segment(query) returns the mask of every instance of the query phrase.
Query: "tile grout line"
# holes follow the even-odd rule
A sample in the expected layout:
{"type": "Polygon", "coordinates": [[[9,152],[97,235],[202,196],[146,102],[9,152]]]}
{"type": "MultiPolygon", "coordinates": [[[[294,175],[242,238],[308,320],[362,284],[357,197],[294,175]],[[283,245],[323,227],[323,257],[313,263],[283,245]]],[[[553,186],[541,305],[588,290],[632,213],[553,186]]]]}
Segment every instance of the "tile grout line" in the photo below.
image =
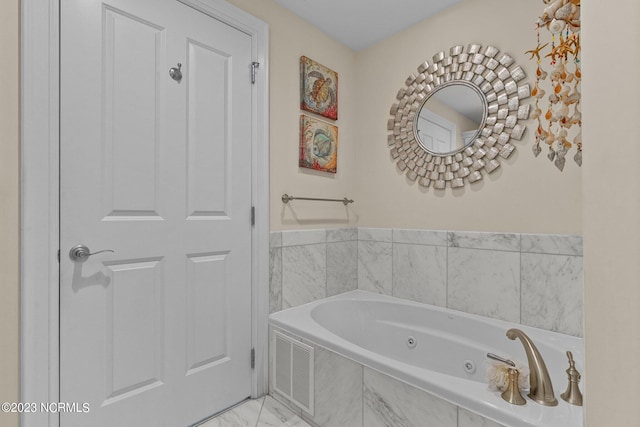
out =
{"type": "Polygon", "coordinates": [[[365,427],[365,392],[364,365],[360,365],[361,373],[361,427],[365,427]]]}
{"type": "Polygon", "coordinates": [[[391,296],[395,296],[395,276],[394,272],[395,262],[394,254],[396,246],[395,237],[395,228],[392,228],[391,231],[391,296]]]}
{"type": "Polygon", "coordinates": [[[325,229],[325,264],[324,273],[325,277],[324,284],[324,296],[325,298],[329,296],[328,281],[329,283],[329,276],[328,272],[329,268],[329,247],[328,249],[329,244],[328,240],[329,229],[325,229]]]}
{"type": "Polygon", "coordinates": [[[280,290],[279,294],[279,310],[283,310],[284,295],[283,297],[284,291],[284,286],[283,288],[284,280],[284,252],[283,247],[280,247],[280,257],[279,261],[280,267],[279,265],[280,272],[279,276],[280,282],[279,286],[280,290]]]}
{"type": "Polygon", "coordinates": [[[519,324],[523,325],[522,324],[523,297],[522,272],[523,272],[522,267],[522,253],[523,255],[522,246],[522,234],[519,234],[519,240],[520,238],[519,244],[520,248],[519,255],[519,324]]]}
{"type": "Polygon", "coordinates": [[[259,427],[262,414],[262,413],[266,399],[266,397],[265,395],[262,399],[262,401],[256,422],[255,427],[259,427]]]}
{"type": "Polygon", "coordinates": [[[445,264],[445,308],[449,309],[449,247],[450,249],[449,240],[449,231],[446,231],[446,241],[445,264]]]}

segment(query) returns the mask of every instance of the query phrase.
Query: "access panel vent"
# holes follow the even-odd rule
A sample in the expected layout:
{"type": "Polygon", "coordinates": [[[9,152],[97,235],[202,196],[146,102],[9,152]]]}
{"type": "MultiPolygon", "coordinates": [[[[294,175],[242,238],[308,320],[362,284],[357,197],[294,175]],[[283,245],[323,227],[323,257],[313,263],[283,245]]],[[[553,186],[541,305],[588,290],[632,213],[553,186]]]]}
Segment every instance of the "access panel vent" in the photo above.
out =
{"type": "Polygon", "coordinates": [[[276,391],[289,399],[313,416],[314,400],[314,348],[293,339],[277,331],[274,331],[274,345],[275,349],[274,362],[274,387],[276,391]]]}

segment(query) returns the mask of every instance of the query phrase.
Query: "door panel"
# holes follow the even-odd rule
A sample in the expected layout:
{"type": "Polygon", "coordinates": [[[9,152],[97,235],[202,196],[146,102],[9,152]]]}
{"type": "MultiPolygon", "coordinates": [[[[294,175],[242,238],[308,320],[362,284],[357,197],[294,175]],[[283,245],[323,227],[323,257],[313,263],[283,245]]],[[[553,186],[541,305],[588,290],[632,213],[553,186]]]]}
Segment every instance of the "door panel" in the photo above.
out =
{"type": "Polygon", "coordinates": [[[161,135],[164,130],[161,112],[161,103],[163,99],[161,79],[161,67],[164,62],[165,42],[165,32],[162,27],[105,6],[103,14],[103,72],[104,76],[103,131],[104,151],[103,164],[105,179],[103,187],[105,205],[108,217],[157,216],[159,191],[158,156],[161,135]]]}
{"type": "Polygon", "coordinates": [[[61,414],[61,426],[181,426],[191,424],[248,397],[251,392],[250,350],[251,346],[251,87],[250,83],[251,37],[174,0],[71,0],[61,3],[61,272],[60,291],[61,401],[90,403],[91,411],[86,414],[61,414]],[[97,254],[80,263],[73,263],[66,254],[71,247],[83,243],[93,250],[112,249],[116,252],[97,254]],[[183,77],[179,83],[169,76],[169,69],[180,63],[183,77]]]}
{"type": "Polygon", "coordinates": [[[188,256],[189,279],[187,321],[187,335],[188,375],[198,370],[223,360],[228,355],[227,336],[227,325],[228,309],[224,303],[228,281],[228,253],[215,253],[211,254],[201,254],[188,256]]]}
{"type": "Polygon", "coordinates": [[[424,109],[419,118],[418,125],[418,133],[425,146],[430,150],[437,153],[448,153],[454,150],[456,146],[456,125],[443,117],[426,109],[424,109]]]}
{"type": "Polygon", "coordinates": [[[164,320],[163,298],[164,278],[164,266],[161,260],[155,259],[104,265],[109,271],[110,280],[106,296],[106,335],[105,339],[106,367],[106,378],[108,379],[107,404],[127,396],[131,396],[162,384],[164,320]],[[128,321],[136,318],[135,322],[128,321]]]}
{"type": "Polygon", "coordinates": [[[227,165],[231,151],[225,133],[228,129],[227,120],[231,114],[228,89],[230,69],[230,57],[227,53],[218,51],[214,47],[201,44],[193,40],[188,40],[188,55],[187,66],[189,71],[187,108],[188,114],[188,201],[190,217],[205,217],[228,216],[229,183],[227,165]]]}

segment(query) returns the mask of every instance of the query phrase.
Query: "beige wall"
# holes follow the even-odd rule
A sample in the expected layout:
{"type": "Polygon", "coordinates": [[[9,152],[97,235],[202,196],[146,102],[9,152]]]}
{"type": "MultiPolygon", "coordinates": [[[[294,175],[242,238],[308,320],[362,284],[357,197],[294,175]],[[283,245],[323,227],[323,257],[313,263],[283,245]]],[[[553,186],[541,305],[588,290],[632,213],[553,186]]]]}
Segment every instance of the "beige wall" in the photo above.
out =
{"type": "Polygon", "coordinates": [[[588,386],[586,400],[588,426],[640,426],[640,411],[638,385],[640,378],[640,175],[637,162],[640,157],[640,145],[636,136],[640,114],[640,81],[636,76],[640,61],[635,43],[640,37],[640,3],[636,0],[621,0],[612,8],[609,2],[584,1],[582,15],[584,135],[585,154],[583,192],[584,196],[584,232],[586,364],[588,386]]]}
{"type": "Polygon", "coordinates": [[[533,86],[535,65],[524,52],[536,46],[536,36],[533,24],[544,5],[541,1],[483,0],[467,0],[357,54],[359,124],[357,135],[358,140],[357,209],[360,214],[359,226],[373,226],[488,231],[582,234],[581,170],[569,158],[562,174],[545,158],[546,150],[536,159],[530,150],[534,139],[534,120],[525,121],[529,128],[522,139],[516,143],[516,152],[496,171],[479,182],[454,191],[423,190],[417,183],[410,183],[397,169],[389,154],[386,125],[390,108],[405,80],[424,61],[443,50],[448,54],[450,46],[473,43],[492,45],[509,54],[525,69],[529,83],[533,86]]]}
{"type": "Polygon", "coordinates": [[[513,56],[524,68],[532,84],[534,75],[534,65],[523,52],[536,45],[532,21],[540,12],[539,2],[532,0],[515,2],[507,0],[465,1],[455,7],[356,54],[272,1],[229,0],[235,5],[266,21],[270,26],[270,62],[271,230],[342,226],[346,225],[467,230],[582,234],[581,170],[570,159],[562,174],[542,155],[537,159],[532,156],[533,120],[526,122],[530,127],[510,159],[502,162],[503,166],[480,182],[456,191],[421,190],[416,183],[409,185],[405,176],[397,171],[386,144],[389,109],[407,76],[415,71],[418,65],[436,53],[457,44],[480,43],[484,45],[492,44],[513,56]],[[299,57],[304,54],[338,71],[340,80],[339,97],[339,149],[338,172],[335,176],[297,168],[299,102],[299,57]],[[279,197],[284,193],[301,196],[352,198],[357,202],[346,209],[340,204],[294,201],[288,207],[282,204],[279,197]]]}
{"type": "MultiPolygon", "coordinates": [[[[464,229],[583,233],[585,240],[585,317],[588,388],[586,392],[588,425],[593,427],[640,425],[637,384],[640,379],[640,336],[637,329],[640,322],[640,263],[640,174],[635,163],[640,147],[634,137],[640,110],[640,83],[632,77],[640,61],[633,53],[632,40],[639,39],[640,4],[635,0],[621,0],[614,9],[606,2],[585,2],[583,14],[584,125],[585,163],[581,172],[570,163],[561,175],[544,159],[530,156],[531,128],[512,159],[484,183],[466,190],[463,197],[448,190],[444,196],[412,188],[396,173],[385,146],[387,113],[395,94],[406,77],[421,61],[454,44],[492,43],[526,65],[523,51],[532,47],[531,16],[538,14],[542,2],[497,0],[469,1],[431,22],[422,24],[357,55],[306,24],[268,0],[234,0],[230,1],[271,24],[271,201],[272,229],[326,226],[345,223],[362,225],[409,226],[464,229]],[[298,116],[298,58],[302,53],[340,72],[340,146],[339,173],[332,178],[297,171],[298,116]],[[296,212],[282,210],[279,198],[283,191],[298,195],[345,195],[359,199],[347,216],[343,210],[317,205],[296,205],[296,212]],[[604,61],[611,58],[622,65],[614,75],[604,61]],[[492,14],[473,15],[478,9],[500,11],[492,14]]],[[[0,21],[0,50],[3,54],[3,77],[0,81],[0,293],[0,401],[18,399],[18,163],[18,53],[18,0],[4,3],[0,21]]],[[[17,419],[0,413],[0,425],[17,425],[17,419]]]]}
{"type": "MultiPolygon", "coordinates": [[[[404,79],[425,59],[454,44],[489,43],[510,54],[523,66],[532,82],[534,69],[523,52],[533,47],[532,17],[538,15],[543,5],[540,1],[472,0],[357,54],[355,68],[357,123],[350,131],[358,147],[349,164],[357,168],[357,186],[344,182],[342,189],[354,191],[353,215],[357,225],[366,226],[442,228],[583,234],[585,241],[585,325],[588,389],[584,383],[588,427],[640,425],[638,398],[640,339],[637,328],[640,323],[640,289],[638,285],[640,249],[640,174],[635,163],[640,146],[635,142],[633,125],[640,114],[640,98],[628,94],[640,94],[638,79],[627,79],[633,84],[617,85],[621,78],[602,65],[608,57],[623,63],[622,75],[632,74],[639,66],[637,55],[629,54],[630,41],[640,37],[636,23],[640,17],[640,5],[634,0],[624,0],[613,8],[606,2],[585,2],[583,16],[583,94],[585,163],[581,170],[569,160],[562,174],[544,158],[533,158],[530,150],[533,139],[532,129],[528,130],[515,155],[483,183],[467,188],[464,193],[422,193],[396,172],[385,145],[388,110],[404,79]]],[[[329,220],[303,224],[281,220],[279,198],[282,191],[291,191],[286,184],[305,178],[294,188],[304,194],[327,181],[298,172],[294,156],[285,152],[297,141],[296,115],[297,87],[297,56],[302,53],[313,57],[316,48],[324,51],[320,60],[331,66],[334,57],[345,50],[337,48],[336,52],[316,46],[298,46],[297,41],[285,39],[289,24],[305,29],[305,25],[268,0],[257,2],[234,0],[235,4],[266,20],[271,25],[271,148],[272,230],[333,225],[329,220]],[[300,51],[287,52],[292,43],[300,51]]],[[[345,81],[341,85],[341,112],[345,95],[345,81]]],[[[341,133],[347,119],[341,115],[341,133]]],[[[348,71],[339,69],[343,78],[348,71]]]]}
{"type": "MultiPolygon", "coordinates": [[[[0,52],[2,52],[2,78],[0,78],[0,402],[17,402],[19,395],[19,211],[19,64],[19,0],[3,1],[0,17],[0,52]]],[[[18,426],[18,417],[14,414],[7,414],[0,412],[0,426],[18,426]]]]}
{"type": "Polygon", "coordinates": [[[355,90],[357,83],[355,71],[355,53],[271,0],[229,0],[235,5],[268,23],[270,27],[270,88],[270,200],[271,230],[355,225],[358,218],[356,209],[346,209],[341,203],[328,203],[295,201],[285,206],[280,199],[283,193],[304,197],[355,198],[355,189],[357,169],[356,149],[359,142],[357,138],[355,90]],[[338,162],[336,174],[324,173],[298,167],[300,94],[299,59],[302,54],[338,72],[339,79],[338,96],[339,106],[338,119],[335,123],[338,127],[338,162]]]}

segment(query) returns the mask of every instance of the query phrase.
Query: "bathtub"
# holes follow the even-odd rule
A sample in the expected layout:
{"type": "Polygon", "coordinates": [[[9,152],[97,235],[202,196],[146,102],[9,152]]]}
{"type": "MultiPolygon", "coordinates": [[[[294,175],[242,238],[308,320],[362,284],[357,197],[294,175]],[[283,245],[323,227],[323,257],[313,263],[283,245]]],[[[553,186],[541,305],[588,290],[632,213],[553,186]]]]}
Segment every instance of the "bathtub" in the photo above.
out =
{"type": "MultiPolygon", "coordinates": [[[[356,290],[278,312],[269,316],[271,325],[298,336],[355,361],[501,424],[513,427],[583,427],[583,408],[568,404],[560,396],[566,389],[568,381],[566,371],[568,367],[566,350],[572,351],[578,371],[584,374],[583,340],[579,338],[387,296],[356,290]],[[523,330],[532,340],[544,358],[551,378],[558,405],[554,407],[546,407],[534,402],[523,394],[528,403],[522,406],[511,405],[502,399],[499,392],[489,390],[484,378],[488,352],[527,363],[522,342],[509,340],[505,331],[514,327],[523,330]]],[[[584,391],[584,376],[579,386],[584,391]]]]}

